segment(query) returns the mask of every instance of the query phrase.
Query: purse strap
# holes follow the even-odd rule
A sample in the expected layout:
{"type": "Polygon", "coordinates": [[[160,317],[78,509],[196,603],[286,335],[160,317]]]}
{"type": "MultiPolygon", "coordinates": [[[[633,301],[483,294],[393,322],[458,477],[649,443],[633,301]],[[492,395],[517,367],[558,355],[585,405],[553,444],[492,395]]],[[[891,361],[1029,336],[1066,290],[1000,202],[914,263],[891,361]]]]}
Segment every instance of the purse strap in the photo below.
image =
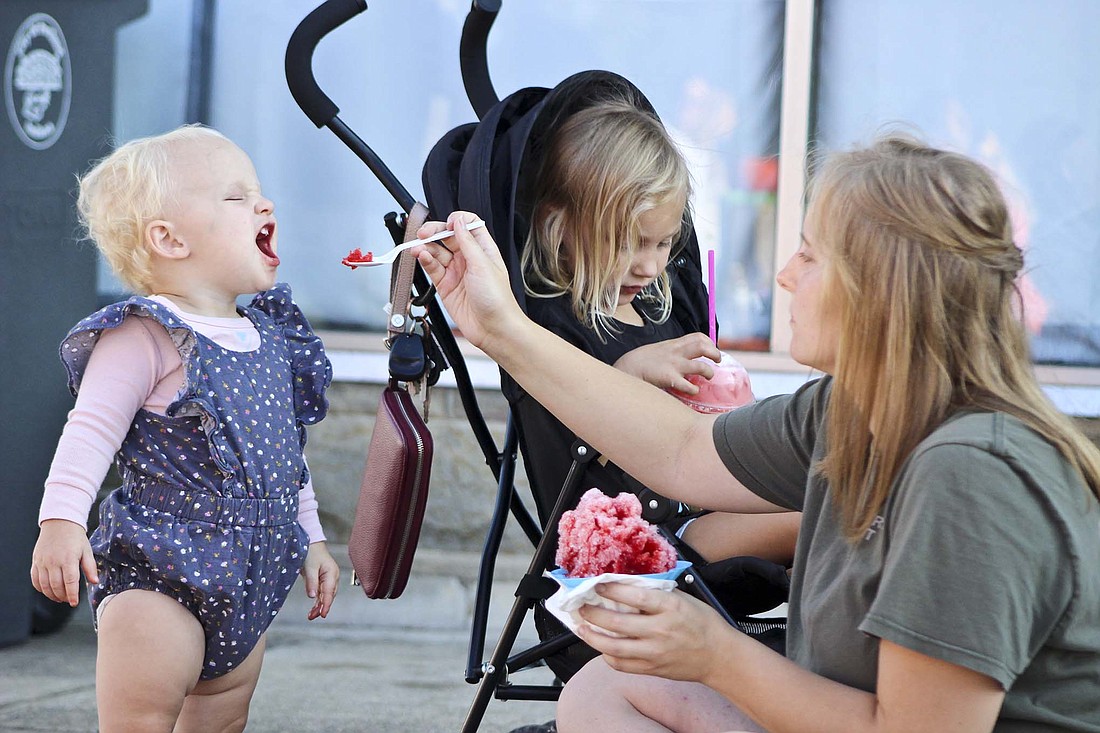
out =
{"type": "MultiPolygon", "coordinates": [[[[408,331],[409,319],[411,304],[412,285],[417,261],[408,250],[400,254],[394,268],[395,275],[392,281],[388,330],[391,337],[408,331]]],[[[420,202],[415,202],[407,215],[403,242],[407,242],[415,238],[415,233],[426,220],[428,215],[428,208],[420,202]]]]}

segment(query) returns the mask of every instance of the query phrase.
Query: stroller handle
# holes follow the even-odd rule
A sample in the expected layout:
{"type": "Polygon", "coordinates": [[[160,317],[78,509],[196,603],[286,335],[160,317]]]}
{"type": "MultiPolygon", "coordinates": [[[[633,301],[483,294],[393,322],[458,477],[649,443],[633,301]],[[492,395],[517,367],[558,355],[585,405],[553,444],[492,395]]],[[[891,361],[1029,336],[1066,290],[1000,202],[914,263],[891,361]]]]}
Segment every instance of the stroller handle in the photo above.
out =
{"type": "Polygon", "coordinates": [[[460,43],[459,55],[461,74],[467,96],[479,120],[499,101],[490,77],[487,58],[487,38],[501,6],[501,0],[472,0],[471,7],[463,26],[460,43]]]}
{"type": "Polygon", "coordinates": [[[348,20],[367,9],[366,0],[326,0],[302,20],[289,39],[285,59],[285,73],[292,96],[306,115],[318,128],[327,127],[367,164],[370,169],[394,197],[405,212],[410,212],[415,200],[372,149],[338,118],[339,108],[322,92],[315,79],[312,69],[312,57],[318,43],[323,37],[348,20]]]}
{"type": "Polygon", "coordinates": [[[302,19],[289,40],[285,57],[285,72],[289,88],[295,100],[312,122],[319,128],[325,126],[339,113],[339,109],[319,87],[313,74],[311,58],[320,39],[348,20],[367,9],[366,0],[327,0],[302,19]]]}

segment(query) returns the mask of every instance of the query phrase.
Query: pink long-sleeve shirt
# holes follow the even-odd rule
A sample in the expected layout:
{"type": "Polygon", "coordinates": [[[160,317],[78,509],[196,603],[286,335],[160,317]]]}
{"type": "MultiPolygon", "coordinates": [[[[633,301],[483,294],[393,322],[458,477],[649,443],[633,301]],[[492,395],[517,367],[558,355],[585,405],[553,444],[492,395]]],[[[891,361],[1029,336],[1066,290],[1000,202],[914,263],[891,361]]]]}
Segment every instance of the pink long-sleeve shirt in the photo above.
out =
{"type": "MultiPolygon", "coordinates": [[[[40,508],[39,523],[48,519],[66,519],[87,528],[87,519],[106,474],[138,410],[142,408],[163,415],[184,387],[184,368],[178,350],[164,327],[149,319],[130,316],[119,327],[103,331],[91,354],[83,376],[74,408],[70,412],[52,462],[40,508]]],[[[260,347],[260,335],[247,317],[218,318],[182,312],[170,299],[155,295],[150,298],[169,308],[196,331],[229,350],[249,351],[260,347]]],[[[310,480],[300,491],[298,520],[313,542],[326,540],[318,515],[318,503],[310,480]]]]}

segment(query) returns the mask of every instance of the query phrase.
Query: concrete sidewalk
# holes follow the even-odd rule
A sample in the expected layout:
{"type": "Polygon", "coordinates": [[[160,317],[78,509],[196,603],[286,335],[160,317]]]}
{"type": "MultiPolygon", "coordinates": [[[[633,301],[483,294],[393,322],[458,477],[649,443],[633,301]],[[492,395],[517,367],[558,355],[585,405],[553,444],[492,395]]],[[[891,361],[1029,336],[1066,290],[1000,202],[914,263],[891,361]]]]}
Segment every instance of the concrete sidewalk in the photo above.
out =
{"type": "MultiPolygon", "coordinates": [[[[248,733],[455,733],[460,730],[477,688],[463,681],[479,556],[475,554],[418,550],[413,577],[401,599],[374,602],[346,582],[351,573],[347,567],[330,618],[309,623],[305,618],[310,605],[299,583],[269,632],[268,650],[247,729],[248,733]]],[[[84,606],[62,631],[0,651],[0,732],[40,731],[87,733],[97,731],[94,689],[95,639],[88,608],[84,606]]],[[[554,717],[553,703],[495,700],[490,701],[479,732],[502,733],[520,725],[543,722],[554,717]]],[[[485,659],[490,655],[513,599],[514,585],[526,569],[529,557],[505,556],[498,561],[485,659]]],[[[545,667],[512,676],[516,684],[546,684],[554,677],[545,667]]],[[[537,640],[529,616],[515,648],[537,640]]],[[[346,548],[334,546],[333,553],[342,564],[346,561],[346,548]]]]}

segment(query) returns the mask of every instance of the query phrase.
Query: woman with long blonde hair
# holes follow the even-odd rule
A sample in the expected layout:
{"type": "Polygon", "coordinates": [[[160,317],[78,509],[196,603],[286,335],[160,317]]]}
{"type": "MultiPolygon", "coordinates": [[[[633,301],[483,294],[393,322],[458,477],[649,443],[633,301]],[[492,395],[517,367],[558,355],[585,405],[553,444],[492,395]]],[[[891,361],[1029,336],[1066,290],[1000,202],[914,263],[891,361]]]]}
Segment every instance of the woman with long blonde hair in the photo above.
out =
{"type": "MultiPolygon", "coordinates": [[[[600,593],[635,610],[634,614],[588,606],[580,637],[603,653],[569,681],[558,705],[558,730],[645,731],[1100,731],[1100,501],[1100,453],[1043,395],[1030,365],[1016,285],[1023,264],[1002,195],[990,173],[974,160],[893,135],[865,148],[829,156],[816,174],[798,250],[776,279],[791,296],[792,357],[826,374],[798,390],[716,417],[702,415],[593,361],[531,324],[512,303],[492,239],[462,227],[473,215],[458,211],[449,218],[457,233],[442,247],[426,246],[417,254],[464,333],[594,447],[662,494],[719,511],[803,512],[791,588],[786,658],[750,640],[690,596],[609,584],[600,593]]],[[[446,226],[433,222],[420,231],[424,237],[446,226]]]]}

